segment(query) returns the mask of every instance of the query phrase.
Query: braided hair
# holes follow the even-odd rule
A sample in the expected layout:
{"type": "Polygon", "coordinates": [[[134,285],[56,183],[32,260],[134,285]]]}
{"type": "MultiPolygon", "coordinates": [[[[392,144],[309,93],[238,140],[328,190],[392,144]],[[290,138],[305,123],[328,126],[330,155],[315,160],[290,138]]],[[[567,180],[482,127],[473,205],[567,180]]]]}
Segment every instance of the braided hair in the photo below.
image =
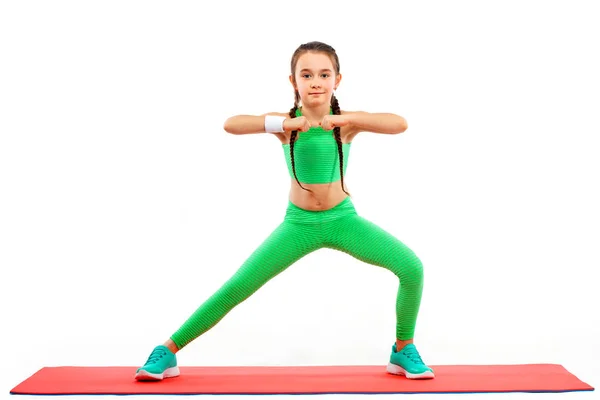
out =
{"type": "MultiPolygon", "coordinates": [[[[308,43],[303,44],[294,52],[291,63],[291,68],[292,76],[295,76],[295,70],[298,59],[303,54],[310,51],[315,52],[321,52],[327,54],[332,60],[336,75],[340,73],[340,65],[339,60],[334,48],[322,42],[313,41],[308,43]]],[[[342,190],[349,195],[344,186],[343,148],[341,137],[341,127],[334,127],[334,136],[337,144],[340,163],[340,173],[342,190]]],[[[289,146],[290,150],[291,164],[295,179],[301,188],[308,191],[312,191],[303,187],[296,174],[294,154],[294,146],[297,136],[297,131],[292,131],[291,133],[289,146]]],[[[295,96],[294,105],[290,110],[289,114],[290,118],[296,118],[296,112],[299,108],[300,96],[299,92],[295,90],[295,96]]],[[[334,115],[341,115],[339,103],[335,95],[332,95],[331,102],[331,107],[334,115]]]]}
{"type": "MultiPolygon", "coordinates": [[[[312,192],[312,190],[303,187],[298,178],[296,172],[294,154],[294,144],[296,140],[297,136],[297,130],[291,131],[289,146],[290,149],[291,163],[294,176],[299,186],[303,189],[312,192]]],[[[300,98],[298,91],[295,91],[295,97],[294,106],[290,109],[289,114],[290,118],[296,118],[296,111],[298,110],[300,98]]]]}

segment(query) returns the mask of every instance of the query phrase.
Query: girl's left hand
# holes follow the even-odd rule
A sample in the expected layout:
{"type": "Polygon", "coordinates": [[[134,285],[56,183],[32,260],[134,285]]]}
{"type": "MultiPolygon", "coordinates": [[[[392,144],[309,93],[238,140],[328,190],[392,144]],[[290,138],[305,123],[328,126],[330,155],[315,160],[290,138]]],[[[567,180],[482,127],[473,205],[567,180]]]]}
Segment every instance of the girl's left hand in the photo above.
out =
{"type": "Polygon", "coordinates": [[[349,122],[346,116],[342,115],[326,115],[319,124],[323,129],[327,131],[331,130],[336,127],[342,127],[348,125],[349,122]]]}

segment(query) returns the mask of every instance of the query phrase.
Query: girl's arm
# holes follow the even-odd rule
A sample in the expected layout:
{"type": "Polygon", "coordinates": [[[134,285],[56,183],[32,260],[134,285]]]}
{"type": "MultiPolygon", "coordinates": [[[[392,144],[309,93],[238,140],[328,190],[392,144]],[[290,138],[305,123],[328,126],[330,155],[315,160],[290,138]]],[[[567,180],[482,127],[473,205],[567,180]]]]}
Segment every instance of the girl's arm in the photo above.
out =
{"type": "Polygon", "coordinates": [[[384,134],[398,134],[406,131],[408,127],[406,119],[398,115],[391,113],[372,113],[359,111],[357,112],[343,112],[343,117],[347,118],[348,123],[355,134],[363,131],[384,134]]]}
{"type": "Polygon", "coordinates": [[[224,130],[229,133],[234,134],[246,134],[265,133],[265,115],[271,115],[280,116],[289,118],[289,114],[273,112],[260,115],[239,115],[233,116],[227,119],[224,124],[224,130]]]}

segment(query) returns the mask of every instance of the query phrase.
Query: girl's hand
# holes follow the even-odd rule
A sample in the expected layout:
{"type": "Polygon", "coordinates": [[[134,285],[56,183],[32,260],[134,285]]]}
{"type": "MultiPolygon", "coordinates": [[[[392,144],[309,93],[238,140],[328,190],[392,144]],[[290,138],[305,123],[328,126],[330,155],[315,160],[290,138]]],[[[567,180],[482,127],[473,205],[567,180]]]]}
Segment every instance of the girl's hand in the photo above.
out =
{"type": "Polygon", "coordinates": [[[283,124],[283,127],[286,132],[296,131],[301,132],[305,132],[309,130],[311,126],[308,120],[303,116],[298,116],[300,117],[286,119],[283,124]]]}
{"type": "Polygon", "coordinates": [[[348,125],[349,121],[347,117],[343,115],[326,115],[320,123],[320,125],[324,130],[328,131],[333,129],[336,127],[342,127],[348,125]]]}

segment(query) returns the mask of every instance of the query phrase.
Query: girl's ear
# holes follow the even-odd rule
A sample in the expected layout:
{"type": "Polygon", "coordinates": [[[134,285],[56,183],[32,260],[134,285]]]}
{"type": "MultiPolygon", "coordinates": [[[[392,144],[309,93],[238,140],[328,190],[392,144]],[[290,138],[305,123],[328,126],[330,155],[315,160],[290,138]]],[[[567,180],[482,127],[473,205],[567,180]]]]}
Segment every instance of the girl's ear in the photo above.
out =
{"type": "Polygon", "coordinates": [[[338,89],[337,88],[339,85],[342,78],[342,75],[341,74],[337,74],[335,81],[334,89],[338,89]]]}
{"type": "Polygon", "coordinates": [[[289,78],[290,82],[292,85],[295,91],[297,91],[297,88],[295,84],[293,75],[290,75],[289,78]]]}

